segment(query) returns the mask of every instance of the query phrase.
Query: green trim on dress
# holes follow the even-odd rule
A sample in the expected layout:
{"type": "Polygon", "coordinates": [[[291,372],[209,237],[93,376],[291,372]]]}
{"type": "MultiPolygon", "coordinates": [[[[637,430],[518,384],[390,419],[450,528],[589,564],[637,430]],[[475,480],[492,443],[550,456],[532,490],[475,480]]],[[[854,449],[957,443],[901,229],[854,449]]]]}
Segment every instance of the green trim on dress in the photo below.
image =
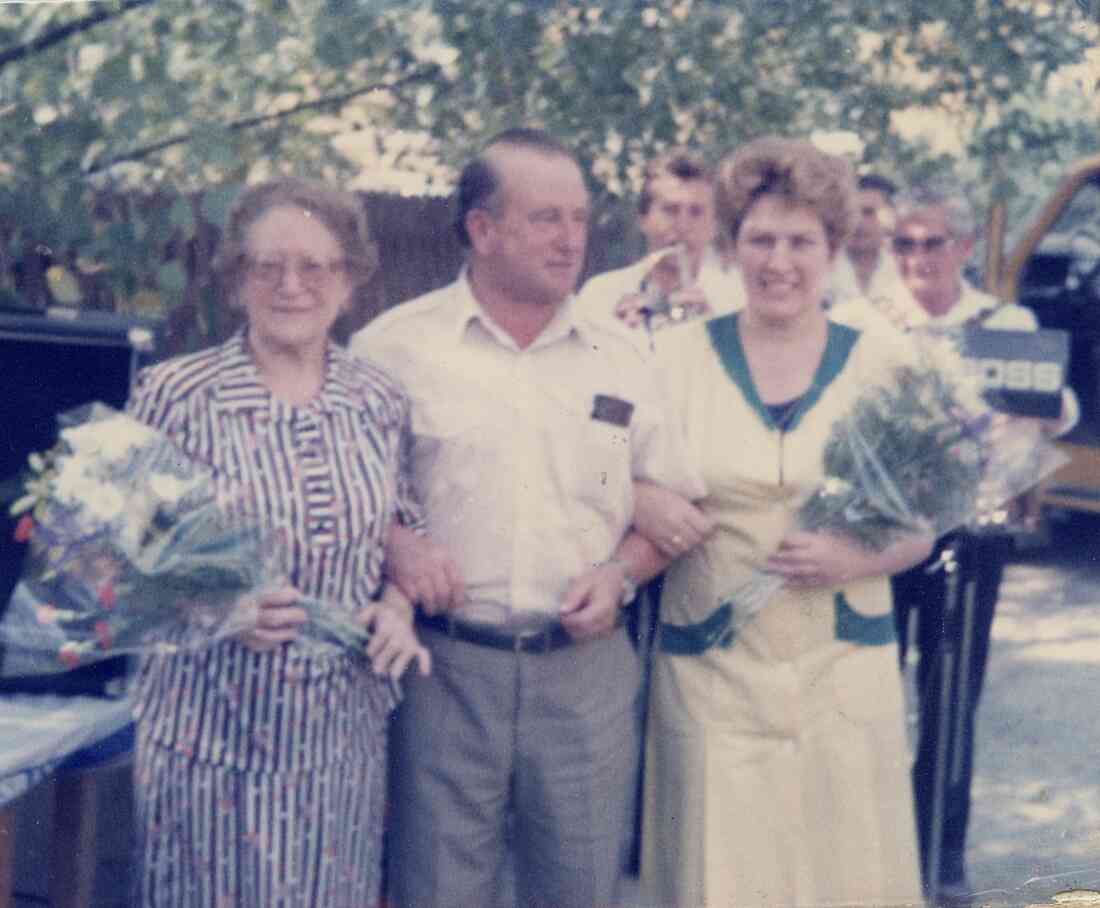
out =
{"type": "Polygon", "coordinates": [[[896,626],[892,612],[875,616],[865,616],[852,609],[843,592],[839,591],[834,594],[834,634],[837,640],[841,640],[864,646],[880,646],[894,643],[896,639],[896,626]]]}
{"type": "Polygon", "coordinates": [[[712,647],[729,648],[735,640],[736,633],[731,626],[733,610],[730,602],[724,602],[702,621],[686,625],[675,625],[661,622],[658,631],[658,643],[660,651],[673,655],[699,655],[712,647]]]}
{"type": "MultiPolygon", "coordinates": [[[[767,428],[774,431],[781,429],[759,396],[751,375],[738,330],[738,312],[707,321],[706,327],[712,345],[729,377],[740,390],[749,406],[758,414],[767,428]]],[[[860,334],[851,327],[828,321],[826,345],[810,386],[784,428],[789,431],[796,428],[802,417],[820,398],[825,388],[841,373],[860,334]]]]}
{"type": "MultiPolygon", "coordinates": [[[[737,630],[732,627],[733,607],[729,601],[723,603],[701,621],[685,625],[677,625],[661,622],[658,631],[658,647],[661,652],[671,655],[700,655],[712,648],[728,649],[736,642],[737,630]]],[[[879,646],[894,643],[896,639],[896,630],[892,612],[875,616],[865,616],[851,608],[843,591],[834,593],[834,639],[862,646],[879,646]]]]}

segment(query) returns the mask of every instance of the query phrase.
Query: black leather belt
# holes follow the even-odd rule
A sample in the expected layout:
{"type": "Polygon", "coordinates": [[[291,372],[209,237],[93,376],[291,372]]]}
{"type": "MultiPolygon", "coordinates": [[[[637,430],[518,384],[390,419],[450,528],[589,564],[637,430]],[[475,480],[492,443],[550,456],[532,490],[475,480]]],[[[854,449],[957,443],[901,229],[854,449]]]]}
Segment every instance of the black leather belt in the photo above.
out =
{"type": "Polygon", "coordinates": [[[491,625],[461,621],[446,613],[432,615],[419,615],[417,621],[419,626],[437,631],[457,640],[496,649],[527,653],[548,653],[571,645],[575,642],[559,621],[554,620],[542,627],[511,630],[491,625]]]}

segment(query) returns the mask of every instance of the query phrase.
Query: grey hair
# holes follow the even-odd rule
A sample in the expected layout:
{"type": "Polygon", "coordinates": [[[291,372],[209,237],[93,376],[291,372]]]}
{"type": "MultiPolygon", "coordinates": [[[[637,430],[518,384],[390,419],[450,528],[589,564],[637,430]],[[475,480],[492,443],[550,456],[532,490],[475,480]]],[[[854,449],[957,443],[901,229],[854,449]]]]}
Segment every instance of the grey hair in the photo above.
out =
{"type": "Polygon", "coordinates": [[[955,239],[971,239],[977,234],[977,222],[975,210],[961,184],[946,179],[932,182],[920,183],[902,190],[894,199],[895,216],[898,221],[933,207],[943,207],[946,216],[947,226],[955,239]]]}

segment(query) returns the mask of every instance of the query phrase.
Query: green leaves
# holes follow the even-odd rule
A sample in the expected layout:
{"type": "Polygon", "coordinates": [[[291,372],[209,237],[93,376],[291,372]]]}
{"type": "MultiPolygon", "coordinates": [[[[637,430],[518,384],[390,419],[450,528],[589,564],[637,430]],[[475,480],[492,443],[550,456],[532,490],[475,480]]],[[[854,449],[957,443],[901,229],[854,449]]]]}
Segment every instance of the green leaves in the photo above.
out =
{"type": "Polygon", "coordinates": [[[571,0],[264,0],[248,3],[0,4],[0,188],[0,236],[6,246],[91,255],[109,264],[110,292],[180,298],[177,272],[161,275],[170,237],[191,239],[206,222],[221,227],[239,183],[283,171],[342,181],[361,167],[420,167],[438,174],[459,165],[496,130],[521,123],[543,126],[572,143],[598,180],[597,194],[628,196],[637,191],[644,161],[666,146],[681,142],[720,152],[761,133],[853,130],[865,145],[861,164],[898,176],[948,166],[983,183],[1000,174],[1031,186],[1042,162],[1068,160],[1095,143],[1096,99],[1066,76],[1100,40],[1100,30],[1076,2],[855,0],[648,0],[638,3],[571,0]],[[370,134],[379,154],[354,165],[330,140],[340,122],[370,134]],[[103,193],[163,197],[161,208],[107,210],[97,203],[103,193]],[[950,130],[964,137],[953,159],[924,141],[950,130]],[[917,106],[929,129],[907,129],[905,114],[917,106]],[[96,11],[108,14],[94,26],[79,25],[96,11]],[[180,193],[203,195],[197,212],[180,193]],[[310,127],[322,114],[330,125],[324,132],[310,127]]]}
{"type": "Polygon", "coordinates": [[[203,193],[201,207],[203,217],[213,224],[219,227],[224,227],[228,220],[228,213],[234,199],[241,187],[234,185],[212,187],[203,193]]]}

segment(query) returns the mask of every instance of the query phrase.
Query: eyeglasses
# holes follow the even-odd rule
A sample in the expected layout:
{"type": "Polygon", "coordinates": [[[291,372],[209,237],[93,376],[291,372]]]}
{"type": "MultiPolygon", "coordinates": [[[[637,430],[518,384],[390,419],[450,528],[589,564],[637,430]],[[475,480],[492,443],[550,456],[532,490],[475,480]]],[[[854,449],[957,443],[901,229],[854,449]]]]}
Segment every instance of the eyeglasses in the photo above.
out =
{"type": "Polygon", "coordinates": [[[919,251],[927,255],[940,253],[945,249],[952,238],[946,235],[934,235],[919,239],[901,236],[892,238],[892,248],[897,255],[912,255],[919,251]]]}
{"type": "Polygon", "coordinates": [[[278,288],[285,279],[288,267],[293,267],[301,284],[308,289],[315,290],[326,286],[333,280],[346,274],[347,264],[345,260],[341,259],[328,262],[321,262],[311,258],[303,257],[292,261],[287,259],[246,259],[248,274],[255,282],[268,289],[278,288]]]}

